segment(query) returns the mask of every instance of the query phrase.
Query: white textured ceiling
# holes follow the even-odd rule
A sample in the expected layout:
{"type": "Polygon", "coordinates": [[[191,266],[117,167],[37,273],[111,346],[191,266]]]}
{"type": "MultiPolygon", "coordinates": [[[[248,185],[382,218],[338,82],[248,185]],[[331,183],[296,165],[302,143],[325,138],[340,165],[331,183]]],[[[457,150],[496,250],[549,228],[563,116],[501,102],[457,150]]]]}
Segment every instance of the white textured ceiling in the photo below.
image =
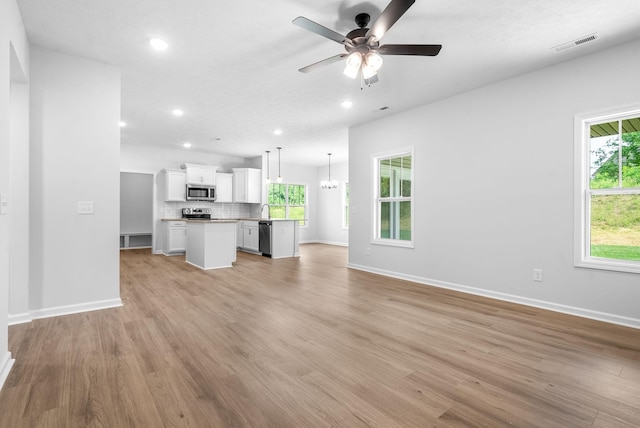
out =
{"type": "Polygon", "coordinates": [[[342,46],[291,24],[292,19],[301,15],[343,34],[357,27],[352,20],[357,13],[368,12],[374,20],[389,0],[374,1],[260,0],[229,1],[187,0],[17,0],[31,44],[116,65],[122,68],[122,118],[129,125],[121,131],[122,144],[136,144],[181,149],[183,141],[191,141],[193,150],[247,157],[258,156],[281,145],[283,162],[316,165],[326,164],[326,152],[334,152],[333,163],[347,160],[349,127],[490,83],[567,60],[640,37],[640,0],[418,0],[384,37],[383,43],[443,44],[443,49],[438,57],[385,56],[379,83],[361,90],[359,83],[344,76],[341,62],[306,75],[297,69],[344,51],[342,46]],[[597,40],[556,53],[551,47],[597,32],[597,40]],[[165,53],[151,50],[146,40],[153,36],[163,37],[171,45],[165,53]],[[339,106],[343,99],[351,99],[355,105],[348,111],[339,106]],[[169,113],[175,108],[184,109],[185,115],[178,119],[169,113]],[[283,135],[273,136],[273,129],[283,128],[283,135]]]}

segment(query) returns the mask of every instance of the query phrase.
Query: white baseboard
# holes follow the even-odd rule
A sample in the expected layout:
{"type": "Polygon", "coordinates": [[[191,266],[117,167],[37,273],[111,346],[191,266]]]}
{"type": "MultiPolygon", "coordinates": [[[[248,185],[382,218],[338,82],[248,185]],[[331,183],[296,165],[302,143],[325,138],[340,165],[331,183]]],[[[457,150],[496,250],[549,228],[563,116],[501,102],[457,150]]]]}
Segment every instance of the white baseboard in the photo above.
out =
{"type": "Polygon", "coordinates": [[[467,286],[410,275],[349,263],[346,267],[372,273],[413,282],[420,284],[442,288],[510,302],[552,311],[620,325],[633,328],[640,329],[640,319],[633,318],[576,307],[575,307],[534,299],[467,286]]]}
{"type": "Polygon", "coordinates": [[[276,257],[272,256],[270,257],[272,260],[288,258],[295,257],[300,257],[300,253],[298,252],[299,253],[294,253],[291,255],[285,255],[276,257]]]}
{"type": "Polygon", "coordinates": [[[11,353],[7,352],[4,356],[0,362],[0,388],[1,390],[6,380],[15,361],[15,360],[11,358],[11,353]]]}
{"type": "Polygon", "coordinates": [[[227,268],[231,268],[233,267],[232,264],[228,265],[205,268],[204,268],[193,263],[189,261],[185,260],[186,263],[199,269],[207,271],[207,270],[211,270],[227,268]]]}
{"type": "Polygon", "coordinates": [[[333,241],[328,241],[320,240],[316,242],[323,244],[336,246],[347,247],[349,246],[348,243],[333,241]]]}
{"type": "Polygon", "coordinates": [[[32,322],[32,318],[30,313],[24,313],[22,314],[9,314],[8,320],[8,324],[9,326],[14,325],[32,322]]]}
{"type": "Polygon", "coordinates": [[[347,243],[340,242],[334,241],[314,240],[307,240],[309,241],[300,242],[300,244],[322,244],[338,246],[347,247],[350,245],[347,243]]]}
{"type": "Polygon", "coordinates": [[[122,302],[120,298],[72,305],[41,309],[32,311],[30,312],[32,319],[38,319],[72,314],[119,307],[123,306],[122,302]]]}

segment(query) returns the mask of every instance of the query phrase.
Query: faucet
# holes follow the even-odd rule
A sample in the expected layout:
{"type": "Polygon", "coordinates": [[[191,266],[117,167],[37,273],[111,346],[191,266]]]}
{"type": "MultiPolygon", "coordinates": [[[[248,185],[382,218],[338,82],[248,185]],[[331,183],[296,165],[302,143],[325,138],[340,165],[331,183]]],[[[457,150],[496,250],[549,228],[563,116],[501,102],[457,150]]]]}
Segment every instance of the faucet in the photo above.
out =
{"type": "Polygon", "coordinates": [[[270,206],[268,203],[261,205],[260,213],[262,217],[262,212],[265,206],[268,208],[267,213],[268,211],[268,215],[267,219],[270,219],[270,206]]]}

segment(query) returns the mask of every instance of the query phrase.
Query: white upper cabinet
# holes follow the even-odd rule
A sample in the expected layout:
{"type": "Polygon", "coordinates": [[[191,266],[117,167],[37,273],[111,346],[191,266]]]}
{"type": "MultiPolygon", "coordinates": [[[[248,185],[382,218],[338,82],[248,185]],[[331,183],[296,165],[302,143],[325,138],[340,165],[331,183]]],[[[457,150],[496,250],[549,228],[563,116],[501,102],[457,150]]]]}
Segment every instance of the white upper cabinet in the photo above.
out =
{"type": "Polygon", "coordinates": [[[216,202],[226,202],[230,203],[233,202],[233,173],[217,173],[216,176],[216,202]]]}
{"type": "Polygon", "coordinates": [[[188,164],[184,163],[181,167],[186,170],[186,182],[190,184],[195,184],[214,185],[216,180],[216,173],[217,167],[213,166],[192,164],[188,164]]]}
{"type": "Polygon", "coordinates": [[[171,202],[181,202],[186,201],[186,173],[182,170],[163,169],[159,175],[160,195],[164,195],[164,201],[171,202]]]}
{"type": "Polygon", "coordinates": [[[261,182],[262,184],[261,170],[252,168],[233,168],[233,202],[254,203],[261,203],[261,182]]]}

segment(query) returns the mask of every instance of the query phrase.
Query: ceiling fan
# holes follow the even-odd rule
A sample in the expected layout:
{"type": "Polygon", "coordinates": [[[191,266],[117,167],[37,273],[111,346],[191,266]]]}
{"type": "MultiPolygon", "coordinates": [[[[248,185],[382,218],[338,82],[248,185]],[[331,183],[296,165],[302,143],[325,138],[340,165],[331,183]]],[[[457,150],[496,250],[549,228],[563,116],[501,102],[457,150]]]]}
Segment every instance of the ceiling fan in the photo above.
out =
{"type": "Polygon", "coordinates": [[[358,28],[351,31],[345,36],[321,25],[302,16],[295,18],[292,23],[345,46],[346,53],[336,55],[299,69],[300,72],[307,73],[329,64],[339,61],[346,57],[346,67],[343,74],[355,79],[360,74],[365,83],[369,85],[378,81],[377,72],[383,63],[381,55],[437,56],[443,45],[393,44],[380,45],[380,41],[385,34],[406,11],[414,4],[416,0],[392,0],[374,22],[371,28],[366,28],[370,20],[370,15],[366,13],[360,13],[354,18],[358,28]]]}

